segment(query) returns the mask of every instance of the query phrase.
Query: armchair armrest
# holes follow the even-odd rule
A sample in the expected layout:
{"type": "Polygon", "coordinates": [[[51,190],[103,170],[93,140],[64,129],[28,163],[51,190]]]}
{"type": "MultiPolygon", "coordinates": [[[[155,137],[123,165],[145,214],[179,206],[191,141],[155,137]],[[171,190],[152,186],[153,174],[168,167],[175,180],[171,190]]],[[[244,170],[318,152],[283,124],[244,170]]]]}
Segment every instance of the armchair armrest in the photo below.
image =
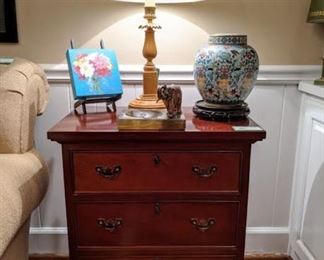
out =
{"type": "Polygon", "coordinates": [[[34,142],[34,129],[36,116],[41,114],[44,111],[48,101],[48,93],[49,89],[45,74],[39,66],[28,61],[17,58],[11,65],[0,65],[0,149],[0,153],[23,153],[33,148],[34,142]]]}

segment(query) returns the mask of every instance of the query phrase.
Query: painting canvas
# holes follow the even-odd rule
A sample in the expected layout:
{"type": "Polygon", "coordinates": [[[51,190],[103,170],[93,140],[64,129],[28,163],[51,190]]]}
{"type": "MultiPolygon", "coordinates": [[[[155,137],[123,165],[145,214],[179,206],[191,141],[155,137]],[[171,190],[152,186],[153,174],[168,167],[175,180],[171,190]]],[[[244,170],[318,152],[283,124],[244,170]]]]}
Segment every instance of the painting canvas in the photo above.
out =
{"type": "Polygon", "coordinates": [[[116,55],[114,51],[109,49],[69,49],[67,52],[67,58],[71,80],[75,100],[76,99],[82,99],[102,97],[110,97],[122,94],[122,85],[116,55]]]}

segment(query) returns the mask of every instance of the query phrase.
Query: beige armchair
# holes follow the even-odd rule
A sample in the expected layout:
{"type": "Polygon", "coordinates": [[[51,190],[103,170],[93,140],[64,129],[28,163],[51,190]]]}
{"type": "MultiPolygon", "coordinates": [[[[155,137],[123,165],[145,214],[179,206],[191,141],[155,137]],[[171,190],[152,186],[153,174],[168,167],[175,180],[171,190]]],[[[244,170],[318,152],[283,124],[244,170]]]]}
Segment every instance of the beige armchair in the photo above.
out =
{"type": "Polygon", "coordinates": [[[32,211],[38,206],[46,191],[48,182],[47,168],[46,165],[34,148],[34,131],[36,116],[42,114],[46,106],[48,98],[48,85],[44,73],[40,67],[28,61],[16,58],[11,65],[0,65],[0,260],[19,260],[28,259],[28,248],[29,222],[32,211]]]}

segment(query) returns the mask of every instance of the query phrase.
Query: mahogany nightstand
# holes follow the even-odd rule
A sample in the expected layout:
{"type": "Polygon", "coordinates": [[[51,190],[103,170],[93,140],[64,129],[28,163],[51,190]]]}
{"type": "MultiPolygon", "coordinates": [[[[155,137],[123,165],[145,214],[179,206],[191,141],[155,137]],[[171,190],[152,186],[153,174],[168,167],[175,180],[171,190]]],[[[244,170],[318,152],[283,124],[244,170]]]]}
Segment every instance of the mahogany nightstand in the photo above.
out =
{"type": "Polygon", "coordinates": [[[249,172],[251,144],[265,138],[266,133],[250,119],[228,123],[203,121],[195,117],[186,109],[186,131],[117,131],[116,115],[107,113],[80,115],[70,114],[48,132],[48,138],[62,144],[67,215],[70,255],[70,259],[95,260],[101,259],[118,260],[226,260],[243,259],[245,242],[249,172]],[[235,131],[232,126],[243,126],[239,131],[235,131]]]}

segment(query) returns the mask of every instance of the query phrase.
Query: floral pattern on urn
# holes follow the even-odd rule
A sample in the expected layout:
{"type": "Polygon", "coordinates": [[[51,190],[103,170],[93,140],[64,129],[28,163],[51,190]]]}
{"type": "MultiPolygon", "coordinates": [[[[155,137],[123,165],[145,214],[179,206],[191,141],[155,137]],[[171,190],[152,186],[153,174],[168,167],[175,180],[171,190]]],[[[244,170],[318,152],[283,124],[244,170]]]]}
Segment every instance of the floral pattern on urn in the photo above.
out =
{"type": "Polygon", "coordinates": [[[251,47],[247,45],[247,35],[229,34],[216,34],[209,37],[209,46],[200,50],[196,56],[194,70],[195,83],[201,95],[205,102],[213,104],[220,104],[229,105],[242,104],[252,90],[258,74],[259,68],[259,60],[257,52],[251,47]]]}

